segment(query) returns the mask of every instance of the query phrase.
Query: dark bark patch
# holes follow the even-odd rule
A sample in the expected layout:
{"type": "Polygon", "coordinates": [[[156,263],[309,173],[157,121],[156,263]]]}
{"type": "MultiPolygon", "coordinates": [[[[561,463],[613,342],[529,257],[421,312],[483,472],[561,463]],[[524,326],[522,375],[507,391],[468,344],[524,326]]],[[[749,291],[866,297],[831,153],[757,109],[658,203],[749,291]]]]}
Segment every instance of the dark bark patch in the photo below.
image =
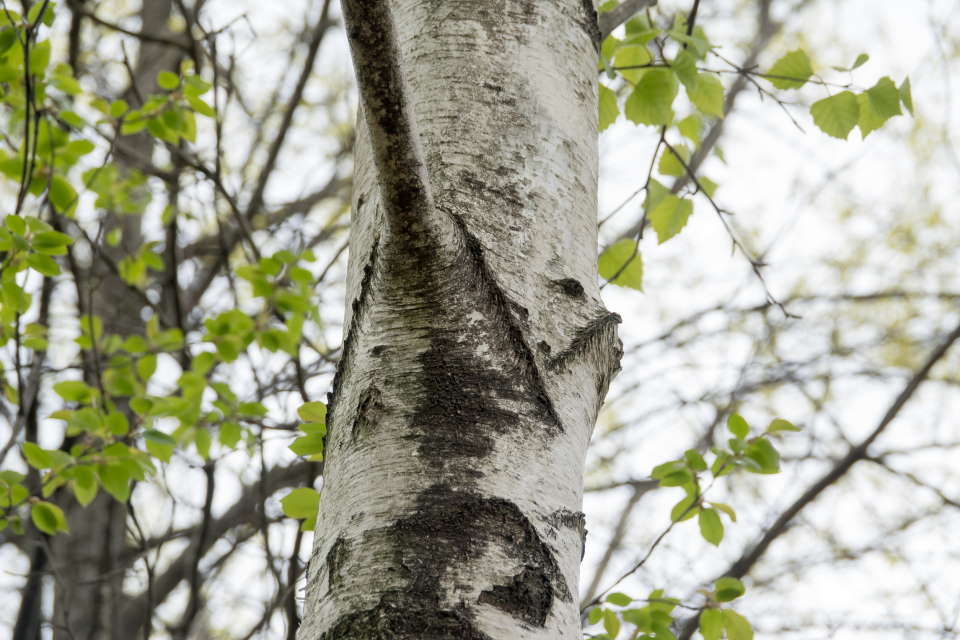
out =
{"type": "Polygon", "coordinates": [[[502,333],[507,339],[513,353],[519,359],[521,368],[520,379],[525,381],[530,385],[533,398],[538,406],[539,416],[547,428],[562,432],[563,426],[546,388],[546,384],[519,322],[524,322],[529,314],[527,309],[509,300],[487,265],[482,244],[469,230],[461,217],[451,212],[447,212],[460,231],[474,273],[471,278],[478,286],[482,295],[487,298],[502,327],[502,333]]]}
{"type": "Polygon", "coordinates": [[[491,605],[529,624],[542,627],[545,623],[553,602],[552,588],[549,580],[542,568],[526,566],[521,572],[513,577],[509,584],[497,585],[481,593],[478,603],[491,605]]]}
{"type": "Polygon", "coordinates": [[[519,401],[524,399],[522,394],[516,391],[517,381],[509,372],[490,369],[474,353],[475,345],[457,335],[455,331],[437,330],[431,341],[430,348],[418,357],[422,370],[423,389],[414,417],[420,456],[433,467],[448,468],[464,458],[483,458],[491,453],[493,446],[493,435],[507,431],[520,425],[520,415],[500,407],[502,400],[519,401]]]}
{"type": "Polygon", "coordinates": [[[590,38],[597,52],[600,52],[601,42],[601,32],[599,26],[599,16],[593,4],[593,0],[582,0],[583,13],[580,23],[590,38]]]}
{"type": "MultiPolygon", "coordinates": [[[[495,586],[480,595],[479,602],[493,605],[530,624],[543,626],[557,597],[571,603],[572,596],[551,549],[541,538],[532,524],[514,503],[500,498],[488,498],[440,483],[430,487],[418,496],[414,512],[385,529],[368,532],[364,536],[387,538],[394,549],[394,567],[402,570],[406,582],[405,587],[386,591],[374,607],[345,614],[319,637],[323,640],[493,640],[476,627],[474,611],[463,600],[452,605],[445,602],[452,587],[446,573],[466,564],[481,561],[486,550],[495,546],[524,569],[507,584],[495,586]]],[[[338,575],[349,578],[349,568],[343,565],[343,553],[337,541],[326,559],[335,566],[338,575]]]]}
{"type": "MultiPolygon", "coordinates": [[[[495,545],[519,564],[540,568],[549,584],[551,593],[569,602],[572,595],[550,547],[542,540],[536,529],[515,503],[501,498],[481,496],[471,492],[455,490],[445,484],[435,484],[418,496],[416,512],[393,525],[392,534],[396,542],[401,564],[411,569],[411,591],[426,598],[439,594],[441,579],[447,569],[480,556],[488,546],[495,545]],[[433,552],[425,558],[423,548],[430,548],[433,552]]],[[[527,608],[542,607],[542,603],[528,603],[527,608]]]]}
{"type": "Polygon", "coordinates": [[[561,509],[552,513],[551,517],[555,526],[561,526],[574,529],[578,531],[583,531],[585,526],[585,514],[579,511],[575,512],[567,509],[561,509]]]}
{"type": "Polygon", "coordinates": [[[334,426],[335,411],[346,369],[352,365],[357,341],[355,328],[360,325],[370,302],[373,279],[376,271],[378,261],[380,257],[380,236],[376,237],[374,241],[368,258],[364,268],[364,274],[357,299],[352,304],[352,313],[349,326],[346,331],[341,356],[338,362],[332,385],[332,389],[327,395],[328,410],[327,415],[327,432],[324,443],[326,451],[334,426]]]}
{"type": "Polygon", "coordinates": [[[563,279],[551,281],[557,286],[568,296],[580,299],[584,298],[585,291],[584,288],[580,282],[573,278],[565,278],[563,279]]]}
{"type": "Polygon", "coordinates": [[[585,553],[585,545],[587,533],[585,515],[583,512],[574,512],[567,509],[561,509],[551,514],[552,522],[556,528],[562,526],[575,530],[579,535],[581,542],[581,561],[585,553]]]}
{"type": "Polygon", "coordinates": [[[347,540],[339,536],[332,546],[326,557],[326,566],[328,573],[328,579],[331,591],[338,590],[343,582],[342,568],[349,559],[349,552],[347,540]]]}
{"type": "Polygon", "coordinates": [[[320,636],[321,640],[494,640],[478,630],[468,610],[464,607],[443,610],[424,607],[422,603],[409,602],[395,594],[386,594],[375,608],[341,616],[331,628],[320,636]]]}
{"type": "Polygon", "coordinates": [[[605,313],[577,330],[569,346],[552,359],[549,364],[550,369],[556,371],[567,365],[574,360],[591,351],[599,351],[597,361],[602,362],[611,358],[615,359],[618,367],[621,349],[616,333],[616,326],[622,321],[620,316],[615,313],[605,313]]]}
{"type": "Polygon", "coordinates": [[[367,435],[375,429],[376,422],[380,417],[384,408],[381,400],[383,395],[378,388],[372,385],[361,394],[351,431],[351,435],[354,441],[367,435]]]}

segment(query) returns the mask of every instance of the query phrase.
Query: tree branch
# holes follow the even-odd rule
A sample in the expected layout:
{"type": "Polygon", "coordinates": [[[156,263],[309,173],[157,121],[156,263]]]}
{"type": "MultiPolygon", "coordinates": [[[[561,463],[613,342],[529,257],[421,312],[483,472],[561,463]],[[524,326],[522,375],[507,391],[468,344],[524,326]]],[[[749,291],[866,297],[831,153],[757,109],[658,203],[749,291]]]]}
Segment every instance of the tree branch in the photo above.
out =
{"type": "MultiPolygon", "coordinates": [[[[960,338],[960,323],[953,330],[934,350],[920,369],[915,373],[892,403],[870,435],[856,445],[850,448],[847,454],[834,464],[832,468],[810,487],[787,508],[767,530],[757,543],[747,551],[722,575],[741,578],[747,574],[767,550],[774,540],[787,531],[790,523],[800,512],[828,488],[832,486],[851,469],[856,462],[866,459],[869,447],[892,422],[926,379],[933,368],[960,338]]],[[[680,640],[689,640],[696,629],[699,618],[699,612],[685,622],[678,636],[680,640]]]]}
{"type": "Polygon", "coordinates": [[[342,9],[361,98],[361,108],[368,130],[387,222],[398,231],[408,229],[432,210],[432,201],[411,107],[407,99],[404,83],[400,74],[399,53],[393,20],[387,0],[343,0],[342,9]]]}
{"type": "Polygon", "coordinates": [[[657,4],[657,0],[624,0],[620,5],[610,11],[600,14],[599,19],[599,25],[601,36],[601,41],[611,34],[617,27],[624,23],[640,11],[644,9],[657,4]]]}
{"type": "MultiPolygon", "coordinates": [[[[129,599],[121,615],[121,628],[129,631],[129,636],[134,638],[141,625],[149,623],[152,609],[162,603],[184,579],[188,579],[196,558],[204,556],[215,543],[230,531],[243,524],[251,524],[260,500],[259,486],[247,486],[238,501],[221,516],[210,521],[203,536],[197,536],[188,548],[161,574],[156,579],[152,591],[129,599]]],[[[265,478],[266,491],[271,494],[279,489],[303,483],[306,471],[314,463],[300,462],[289,466],[272,468],[265,478]]]]}

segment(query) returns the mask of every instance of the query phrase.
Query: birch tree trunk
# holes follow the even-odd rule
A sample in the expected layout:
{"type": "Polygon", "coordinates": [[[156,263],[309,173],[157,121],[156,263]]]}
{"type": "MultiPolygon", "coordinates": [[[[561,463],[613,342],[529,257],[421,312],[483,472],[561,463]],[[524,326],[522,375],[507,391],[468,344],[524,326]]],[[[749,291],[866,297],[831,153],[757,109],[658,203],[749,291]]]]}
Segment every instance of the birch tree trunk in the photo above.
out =
{"type": "Polygon", "coordinates": [[[596,280],[596,101],[597,19],[592,0],[343,0],[343,8],[361,94],[344,348],[330,399],[324,487],[300,640],[441,639],[572,639],[579,636],[578,575],[585,533],[581,503],[583,458],[608,382],[619,367],[618,317],[602,307],[596,280]]]}

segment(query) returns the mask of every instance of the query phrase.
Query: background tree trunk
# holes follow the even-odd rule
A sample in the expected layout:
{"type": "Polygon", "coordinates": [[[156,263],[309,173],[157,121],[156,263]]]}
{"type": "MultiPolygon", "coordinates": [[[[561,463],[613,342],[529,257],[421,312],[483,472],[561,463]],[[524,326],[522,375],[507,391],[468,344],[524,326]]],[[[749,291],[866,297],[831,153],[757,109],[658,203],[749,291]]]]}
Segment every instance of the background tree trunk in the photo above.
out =
{"type": "MultiPolygon", "coordinates": [[[[130,638],[138,629],[125,628],[120,623],[124,575],[133,556],[126,538],[127,509],[104,491],[89,506],[82,507],[67,493],[60,494],[62,505],[73,525],[71,533],[50,538],[48,547],[52,557],[47,559],[45,547],[39,547],[32,559],[31,574],[49,569],[54,577],[53,602],[53,630],[55,639],[82,640],[130,638]]],[[[101,318],[105,335],[135,335],[143,333],[145,324],[141,315],[142,303],[130,286],[101,259],[93,259],[82,281],[77,283],[77,307],[80,312],[101,318]]],[[[142,41],[130,72],[129,87],[123,98],[135,106],[141,106],[145,96],[157,91],[156,78],[159,71],[175,69],[182,52],[165,45],[142,41]]],[[[118,228],[122,233],[118,246],[114,247],[102,240],[97,250],[115,266],[126,256],[135,255],[143,243],[140,216],[109,212],[104,219],[104,238],[111,229],[118,228]]],[[[160,36],[168,34],[167,23],[173,11],[173,0],[152,0],[143,4],[139,12],[143,33],[160,36]]],[[[119,146],[118,163],[121,167],[149,161],[156,142],[145,133],[124,138],[119,146]]],[[[108,358],[104,355],[99,363],[85,362],[84,379],[95,387],[108,358]]],[[[21,618],[37,618],[29,611],[40,604],[41,580],[34,580],[35,595],[23,600],[21,618]]],[[[25,625],[15,633],[16,640],[40,639],[40,626],[25,625]]],[[[120,408],[126,412],[130,424],[137,420],[124,402],[120,408]]],[[[77,26],[76,42],[82,37],[82,30],[77,26]]]]}
{"type": "Polygon", "coordinates": [[[596,96],[597,16],[590,0],[528,0],[347,2],[343,6],[363,103],[357,145],[345,344],[330,402],[322,505],[300,640],[381,638],[566,639],[579,637],[578,570],[585,531],[581,507],[583,461],[598,409],[619,362],[618,317],[603,309],[596,280],[596,196],[597,174],[596,96]]]}

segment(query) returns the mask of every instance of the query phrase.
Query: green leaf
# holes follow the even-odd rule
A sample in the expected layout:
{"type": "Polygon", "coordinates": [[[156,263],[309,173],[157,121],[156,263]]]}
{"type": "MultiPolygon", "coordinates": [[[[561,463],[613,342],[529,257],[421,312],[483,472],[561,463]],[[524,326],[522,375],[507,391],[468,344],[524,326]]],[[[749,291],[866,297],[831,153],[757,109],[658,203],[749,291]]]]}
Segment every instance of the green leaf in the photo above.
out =
{"type": "Polygon", "coordinates": [[[914,113],[911,86],[909,78],[905,78],[899,89],[900,98],[903,105],[912,116],[914,113]]]}
{"type": "Polygon", "coordinates": [[[724,622],[722,610],[710,608],[703,611],[700,616],[699,623],[700,632],[703,636],[704,640],[721,640],[724,627],[724,622]]]}
{"type": "Polygon", "coordinates": [[[60,266],[49,256],[43,254],[35,253],[27,256],[26,261],[29,266],[38,272],[46,276],[51,277],[61,274],[60,266]]]}
{"type": "Polygon", "coordinates": [[[227,422],[221,423],[218,436],[220,443],[229,448],[234,448],[242,436],[242,431],[241,427],[237,422],[227,422]]]}
{"type": "Polygon", "coordinates": [[[788,432],[798,432],[802,430],[783,418],[777,418],[772,420],[766,430],[767,433],[788,432]]]}
{"type": "Polygon", "coordinates": [[[694,478],[693,474],[685,468],[668,474],[660,478],[660,485],[664,487],[681,486],[691,482],[694,478]]]}
{"type": "Polygon", "coordinates": [[[700,73],[693,89],[689,86],[686,88],[689,99],[702,113],[720,118],[724,117],[724,89],[721,81],[715,75],[708,73],[700,73]]]}
{"type": "Polygon", "coordinates": [[[704,471],[708,468],[702,455],[696,449],[687,449],[684,454],[684,459],[689,467],[697,471],[704,471]]]}
{"type": "Polygon", "coordinates": [[[779,89],[797,89],[802,87],[813,73],[812,63],[804,50],[798,49],[784,55],[765,73],[773,86],[779,89]]]}
{"type": "Polygon", "coordinates": [[[70,213],[75,206],[77,199],[77,193],[71,184],[61,176],[55,174],[51,179],[48,194],[50,201],[59,212],[64,213],[70,213]]]}
{"type": "Polygon", "coordinates": [[[684,118],[677,123],[677,128],[681,134],[692,142],[695,146],[699,146],[701,139],[702,122],[698,116],[691,115],[684,118]]]}
{"type": "Polygon", "coordinates": [[[81,94],[83,90],[76,78],[72,75],[72,71],[68,64],[60,63],[55,69],[51,77],[51,84],[58,89],[69,95],[74,96],[81,94]]]}
{"type": "Polygon", "coordinates": [[[648,218],[658,237],[658,243],[662,244],[679,233],[685,226],[693,210],[693,202],[686,198],[681,198],[672,194],[668,194],[662,198],[653,210],[648,212],[648,218]]]}
{"type": "Polygon", "coordinates": [[[141,132],[147,125],[147,118],[143,116],[137,111],[134,111],[130,113],[128,118],[124,120],[121,129],[121,135],[131,135],[141,132]]]}
{"type": "Polygon", "coordinates": [[[872,87],[858,96],[859,110],[859,126],[864,139],[869,133],[881,127],[889,118],[901,114],[900,103],[900,93],[891,78],[883,77],[872,87]]]}
{"type": "Polygon", "coordinates": [[[834,66],[832,67],[834,70],[847,72],[852,71],[858,68],[864,64],[869,60],[869,55],[865,53],[861,53],[850,67],[834,66]]]}
{"type": "Polygon", "coordinates": [[[215,110],[201,98],[190,95],[186,95],[187,102],[194,111],[200,115],[212,118],[216,116],[215,110]]]}
{"type": "Polygon", "coordinates": [[[41,531],[47,534],[52,535],[60,531],[68,532],[69,531],[64,513],[59,507],[51,503],[43,501],[35,502],[31,507],[31,519],[36,527],[41,531]]]}
{"type": "Polygon", "coordinates": [[[29,497],[29,492],[22,484],[16,483],[9,483],[6,488],[0,487],[0,507],[4,507],[17,506],[29,497]]]}
{"type": "Polygon", "coordinates": [[[73,477],[70,482],[70,486],[77,500],[81,505],[86,506],[96,497],[98,490],[98,485],[95,471],[88,466],[78,466],[73,469],[73,477]]]}
{"type": "Polygon", "coordinates": [[[650,63],[652,58],[646,46],[638,44],[628,44],[618,48],[614,56],[613,65],[620,74],[628,81],[632,84],[637,83],[643,76],[647,69],[639,68],[650,63]]]}
{"type": "Polygon", "coordinates": [[[651,631],[651,611],[649,607],[644,607],[637,609],[631,609],[623,611],[621,615],[624,621],[635,625],[641,633],[651,631]]]}
{"type": "Polygon", "coordinates": [[[616,93],[609,88],[601,84],[599,87],[599,113],[598,130],[602,132],[614,123],[619,116],[620,111],[618,106],[616,93]]]}
{"type": "Polygon", "coordinates": [[[35,234],[31,241],[31,247],[37,252],[49,255],[62,255],[67,253],[66,247],[73,242],[72,238],[65,234],[54,231],[44,231],[35,234]]]}
{"type": "Polygon", "coordinates": [[[197,428],[194,434],[194,445],[199,455],[205,460],[209,460],[209,453],[211,445],[211,438],[210,433],[207,429],[201,428],[197,428]]]}
{"type": "Polygon", "coordinates": [[[701,534],[706,541],[718,547],[724,536],[724,527],[720,518],[716,510],[708,508],[701,509],[698,518],[698,522],[701,534]]]}
{"type": "Polygon", "coordinates": [[[631,597],[623,593],[615,592],[610,594],[606,597],[606,601],[616,606],[625,607],[630,605],[633,601],[631,597]]]}
{"type": "Polygon", "coordinates": [[[717,183],[705,176],[699,176],[697,179],[702,190],[708,197],[713,198],[715,194],[718,187],[717,183]]]}
{"type": "Polygon", "coordinates": [[[15,214],[9,214],[4,217],[4,226],[9,230],[15,234],[22,236],[26,235],[27,231],[25,219],[15,214]]]}
{"type": "Polygon", "coordinates": [[[588,616],[588,622],[593,625],[599,623],[603,616],[603,609],[598,607],[594,607],[589,611],[588,616]]]}
{"type": "Polygon", "coordinates": [[[125,502],[129,499],[130,493],[130,473],[122,464],[100,464],[97,469],[97,474],[103,488],[117,500],[121,502],[125,502]]]}
{"type": "Polygon", "coordinates": [[[129,431],[129,421],[124,413],[117,411],[111,411],[106,417],[105,422],[109,430],[113,435],[120,436],[125,436],[129,431]]]}
{"type": "Polygon", "coordinates": [[[603,627],[609,638],[614,639],[619,634],[621,626],[621,622],[614,611],[609,609],[604,611],[603,618],[603,627]]]}
{"type": "Polygon", "coordinates": [[[157,367],[157,354],[149,353],[138,359],[136,365],[137,372],[142,381],[148,381],[153,375],[157,367]]]}
{"type": "Polygon", "coordinates": [[[625,114],[628,119],[638,124],[645,124],[657,126],[667,126],[672,123],[674,116],[672,105],[679,89],[676,75],[670,69],[654,68],[646,71],[635,87],[625,104],[625,114]]]}
{"type": "Polygon", "coordinates": [[[56,3],[54,2],[41,2],[43,1],[34,3],[27,14],[26,21],[34,25],[38,24],[38,20],[47,26],[51,26],[53,19],[53,8],[56,3]],[[40,15],[41,10],[44,12],[42,18],[40,15]]]}
{"type": "Polygon", "coordinates": [[[320,494],[312,488],[298,488],[291,491],[288,495],[281,499],[281,504],[284,514],[289,517],[296,519],[303,519],[304,521],[301,527],[301,531],[306,531],[313,530],[316,524],[317,513],[319,508],[320,494]]]}
{"type": "Polygon", "coordinates": [[[673,460],[657,465],[651,472],[651,477],[655,479],[659,479],[667,476],[673,473],[686,470],[686,462],[682,460],[673,460]]]}
{"type": "Polygon", "coordinates": [[[71,381],[58,382],[53,386],[54,391],[66,401],[70,402],[87,403],[96,397],[97,391],[81,381],[71,381]]]}
{"type": "Polygon", "coordinates": [[[187,96],[198,96],[204,94],[212,88],[211,84],[205,81],[199,75],[187,75],[184,80],[185,84],[184,91],[187,96]]]}
{"type": "Polygon", "coordinates": [[[164,462],[169,462],[177,442],[169,435],[153,429],[149,429],[143,432],[147,450],[153,456],[164,462]]]}
{"type": "Polygon", "coordinates": [[[736,514],[733,508],[729,505],[724,503],[714,502],[710,502],[711,507],[726,514],[731,520],[731,521],[736,522],[736,514]]]}
{"type": "Polygon", "coordinates": [[[688,495],[673,506],[670,514],[671,522],[678,522],[687,520],[697,515],[699,508],[693,506],[699,498],[695,495],[688,495]]]}
{"type": "Polygon", "coordinates": [[[673,146],[665,149],[661,156],[658,166],[658,171],[663,175],[680,177],[686,173],[685,165],[688,165],[690,157],[690,150],[684,146],[673,146]]]}
{"type": "Polygon", "coordinates": [[[325,422],[327,410],[326,404],[322,402],[307,402],[300,406],[298,410],[298,414],[301,419],[306,422],[325,422]]]}
{"type": "Polygon", "coordinates": [[[757,465],[757,469],[749,469],[755,473],[768,474],[774,474],[779,472],[780,468],[779,464],[780,458],[779,454],[770,442],[765,438],[757,438],[749,443],[746,448],[744,454],[750,460],[754,461],[757,465]]]}
{"type": "Polygon", "coordinates": [[[816,102],[811,106],[810,111],[815,124],[825,133],[833,137],[845,140],[853,128],[858,124],[860,113],[860,108],[857,96],[849,91],[844,91],[835,95],[816,102]]]}
{"type": "Polygon", "coordinates": [[[295,454],[306,457],[316,456],[322,454],[324,450],[324,434],[312,433],[307,435],[297,438],[289,447],[295,454]]]}
{"type": "Polygon", "coordinates": [[[175,73],[168,71],[160,71],[157,76],[157,83],[160,88],[167,90],[175,90],[180,83],[180,79],[175,73]]]}
{"type": "Polygon", "coordinates": [[[728,416],[727,423],[728,431],[736,437],[741,439],[745,439],[749,432],[749,426],[745,419],[740,415],[736,413],[733,413],[728,416]]]}
{"type": "Polygon", "coordinates": [[[30,75],[39,76],[44,76],[50,61],[52,44],[49,40],[45,40],[36,44],[29,52],[30,75]]]}
{"type": "Polygon", "coordinates": [[[34,443],[30,442],[24,442],[22,446],[22,452],[28,464],[36,469],[40,470],[53,467],[54,463],[52,457],[43,449],[34,443]]]}
{"type": "Polygon", "coordinates": [[[133,396],[137,391],[137,385],[131,369],[128,365],[109,368],[103,375],[103,384],[106,391],[112,395],[117,396],[133,396]]]}
{"type": "Polygon", "coordinates": [[[12,27],[4,27],[0,32],[0,55],[5,54],[13,45],[17,39],[17,35],[16,30],[12,27]]]}
{"type": "Polygon", "coordinates": [[[124,115],[129,110],[129,105],[124,99],[117,99],[110,104],[109,111],[109,115],[114,118],[118,118],[124,115]]]}
{"type": "Polygon", "coordinates": [[[736,612],[730,609],[725,609],[722,613],[728,640],[753,640],[754,635],[753,630],[748,620],[736,612]]]}
{"type": "Polygon", "coordinates": [[[715,581],[714,585],[715,599],[719,602],[728,602],[740,597],[745,593],[746,589],[739,579],[732,577],[722,577],[715,581]]]}
{"type": "Polygon", "coordinates": [[[632,239],[626,238],[620,240],[609,247],[599,256],[598,267],[599,275],[606,280],[618,286],[631,288],[641,291],[643,290],[643,266],[642,257],[636,244],[632,239]]]}
{"type": "MultiPolygon", "coordinates": [[[[170,141],[171,136],[171,132],[169,132],[165,126],[161,117],[152,117],[147,120],[146,125],[148,132],[157,139],[170,141]]],[[[175,133],[172,137],[176,138],[175,133]]]]}

